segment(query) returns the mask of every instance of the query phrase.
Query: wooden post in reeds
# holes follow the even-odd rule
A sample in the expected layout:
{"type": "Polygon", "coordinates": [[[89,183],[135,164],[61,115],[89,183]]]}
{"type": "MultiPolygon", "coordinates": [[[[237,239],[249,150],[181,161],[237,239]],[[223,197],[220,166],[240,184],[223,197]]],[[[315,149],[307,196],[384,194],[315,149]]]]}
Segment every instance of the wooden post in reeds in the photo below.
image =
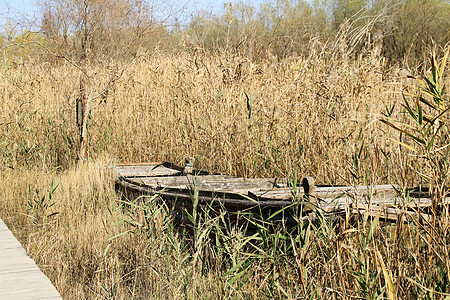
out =
{"type": "Polygon", "coordinates": [[[87,125],[88,109],[88,104],[86,92],[86,84],[85,75],[82,75],[80,79],[80,96],[76,100],[76,114],[77,124],[79,131],[79,136],[80,146],[78,156],[78,160],[83,160],[87,158],[87,153],[85,143],[87,125]]]}
{"type": "Polygon", "coordinates": [[[317,203],[317,198],[313,195],[316,188],[314,178],[309,176],[310,177],[304,177],[302,180],[302,186],[304,190],[304,193],[308,199],[311,203],[317,203]]]}
{"type": "Polygon", "coordinates": [[[194,170],[194,166],[195,158],[191,157],[186,157],[185,160],[185,167],[183,169],[182,173],[183,175],[187,175],[192,174],[194,170]]]}
{"type": "Polygon", "coordinates": [[[89,100],[90,95],[87,91],[87,87],[88,82],[87,71],[89,47],[88,14],[89,2],[86,0],[84,0],[84,7],[82,23],[83,28],[82,49],[82,54],[80,64],[82,70],[82,74],[80,80],[80,96],[77,100],[77,107],[76,105],[77,113],[77,124],[79,128],[79,134],[80,146],[78,156],[79,161],[86,160],[87,158],[86,140],[87,130],[87,123],[89,114],[90,106],[89,100]]]}

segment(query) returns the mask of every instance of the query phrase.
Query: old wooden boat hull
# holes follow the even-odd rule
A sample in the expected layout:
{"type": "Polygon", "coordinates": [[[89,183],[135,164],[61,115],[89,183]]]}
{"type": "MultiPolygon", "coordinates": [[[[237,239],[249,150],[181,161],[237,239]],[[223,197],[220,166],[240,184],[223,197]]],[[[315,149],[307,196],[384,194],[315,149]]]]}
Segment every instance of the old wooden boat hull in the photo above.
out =
{"type": "Polygon", "coordinates": [[[299,210],[304,209],[308,206],[310,212],[313,205],[299,195],[294,202],[286,193],[289,185],[287,179],[273,178],[246,179],[220,174],[212,174],[199,170],[193,170],[192,174],[183,174],[184,167],[171,163],[164,162],[160,163],[130,164],[118,164],[114,166],[117,173],[116,190],[128,201],[147,195],[157,195],[164,200],[178,221],[182,223],[188,223],[187,215],[193,213],[194,201],[197,201],[197,213],[208,210],[210,214],[216,215],[226,210],[228,219],[233,222],[256,216],[266,220],[281,221],[287,225],[296,224],[299,210]],[[268,197],[264,197],[264,192],[275,192],[276,190],[285,194],[268,197]],[[277,211],[280,214],[274,215],[277,211]]]}
{"type": "Polygon", "coordinates": [[[186,216],[194,212],[194,206],[199,214],[205,211],[216,215],[222,212],[226,212],[230,222],[237,222],[251,218],[257,218],[268,221],[278,222],[291,226],[297,224],[299,220],[313,220],[319,217],[326,218],[335,218],[339,216],[360,215],[367,217],[377,217],[395,222],[404,216],[403,220],[409,219],[421,222],[430,222],[431,216],[423,209],[431,205],[431,201],[427,193],[417,189],[412,190],[413,197],[400,197],[399,187],[388,185],[366,186],[315,186],[312,178],[304,178],[300,183],[284,178],[242,178],[221,174],[211,174],[205,171],[191,168],[167,162],[156,163],[118,164],[113,166],[117,175],[115,183],[117,190],[128,202],[143,196],[158,195],[181,223],[188,223],[186,216]]]}

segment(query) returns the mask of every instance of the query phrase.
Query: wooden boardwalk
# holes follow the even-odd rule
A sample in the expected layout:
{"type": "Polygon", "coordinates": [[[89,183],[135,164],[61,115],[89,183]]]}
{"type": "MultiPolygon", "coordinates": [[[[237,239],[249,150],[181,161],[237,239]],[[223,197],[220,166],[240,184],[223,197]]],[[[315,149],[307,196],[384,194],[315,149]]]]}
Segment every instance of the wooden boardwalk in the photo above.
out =
{"type": "Polygon", "coordinates": [[[33,260],[29,256],[21,245],[9,230],[0,218],[0,300],[13,299],[63,299],[47,277],[43,274],[33,260]]]}

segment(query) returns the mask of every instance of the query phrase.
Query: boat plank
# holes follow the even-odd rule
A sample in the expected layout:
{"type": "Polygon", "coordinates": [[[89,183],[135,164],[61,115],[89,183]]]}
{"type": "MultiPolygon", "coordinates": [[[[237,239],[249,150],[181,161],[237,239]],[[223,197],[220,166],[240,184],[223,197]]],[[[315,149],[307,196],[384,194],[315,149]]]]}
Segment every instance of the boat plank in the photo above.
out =
{"type": "MultiPolygon", "coordinates": [[[[201,182],[196,184],[196,187],[198,190],[214,192],[240,193],[248,194],[248,191],[257,187],[262,186],[266,188],[269,188],[274,184],[269,182],[263,183],[254,183],[250,182],[244,183],[215,182],[214,183],[208,182],[201,182]]],[[[160,185],[159,188],[165,187],[169,187],[175,189],[193,189],[195,185],[191,184],[181,184],[179,185],[160,185]]]]}
{"type": "Polygon", "coordinates": [[[258,188],[271,188],[279,186],[285,186],[285,184],[282,180],[275,178],[266,178],[246,179],[223,175],[207,175],[203,176],[178,176],[160,177],[156,178],[152,177],[130,179],[130,181],[153,188],[162,188],[166,187],[182,189],[191,188],[195,186],[199,189],[203,189],[213,191],[226,191],[228,192],[237,191],[241,192],[246,189],[248,190],[258,188]]]}
{"type": "Polygon", "coordinates": [[[391,185],[379,185],[375,186],[360,186],[356,187],[350,186],[323,187],[317,187],[314,191],[314,195],[320,198],[327,198],[338,197],[344,195],[348,195],[371,196],[375,195],[389,197],[393,197],[397,195],[396,188],[391,185]]]}
{"type": "Polygon", "coordinates": [[[398,208],[392,207],[384,207],[376,205],[369,205],[358,203],[354,204],[352,208],[355,213],[359,211],[363,211],[367,212],[370,216],[375,217],[379,217],[395,221],[398,219],[400,215],[404,215],[409,216],[417,220],[423,220],[427,222],[431,222],[431,216],[427,214],[410,211],[398,208]]]}
{"type": "MultiPolygon", "coordinates": [[[[363,186],[356,188],[350,186],[334,187],[316,187],[312,195],[321,199],[334,198],[339,198],[346,195],[361,196],[367,196],[370,194],[372,198],[381,199],[390,199],[396,196],[397,193],[393,187],[389,185],[384,186],[378,186],[370,188],[370,187],[363,186]]],[[[293,188],[264,189],[259,189],[250,191],[250,194],[261,199],[269,199],[290,200],[294,199],[294,192],[293,188]]],[[[303,187],[297,187],[296,198],[300,197],[304,195],[304,191],[303,187]]]]}
{"type": "Polygon", "coordinates": [[[120,166],[122,165],[115,166],[118,176],[125,177],[136,177],[159,176],[168,176],[181,175],[181,171],[169,168],[161,164],[153,163],[155,164],[133,165],[126,165],[120,166]]]}

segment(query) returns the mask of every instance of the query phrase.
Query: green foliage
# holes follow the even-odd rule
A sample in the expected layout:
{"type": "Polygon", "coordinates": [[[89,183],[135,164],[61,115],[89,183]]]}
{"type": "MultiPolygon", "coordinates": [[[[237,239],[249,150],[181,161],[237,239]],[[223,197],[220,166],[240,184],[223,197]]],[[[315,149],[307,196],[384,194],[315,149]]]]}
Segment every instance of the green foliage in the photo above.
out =
{"type": "MultiPolygon", "coordinates": [[[[353,51],[359,53],[370,47],[371,40],[377,32],[381,33],[383,50],[382,55],[394,63],[417,65],[424,59],[424,54],[432,45],[443,46],[450,40],[449,31],[442,28],[450,28],[450,4],[443,0],[416,0],[412,1],[378,0],[374,1],[362,0],[328,0],[307,2],[300,0],[280,0],[275,2],[263,1],[259,8],[243,3],[225,5],[223,13],[219,15],[198,14],[189,25],[186,30],[189,46],[221,51],[226,50],[253,58],[258,58],[270,55],[281,58],[296,54],[308,55],[311,50],[311,41],[319,41],[328,45],[332,45],[342,38],[341,34],[343,30],[354,35],[359,35],[363,30],[368,38],[359,40],[363,45],[359,47],[349,45],[353,51]],[[373,24],[366,26],[375,20],[373,24]]],[[[346,39],[352,40],[356,36],[347,36],[346,39]]]]}
{"type": "MultiPolygon", "coordinates": [[[[196,13],[184,29],[177,21],[171,30],[154,22],[153,14],[145,9],[145,1],[130,1],[120,1],[115,4],[98,0],[90,2],[86,15],[82,5],[68,1],[47,1],[42,7],[41,33],[25,31],[19,35],[13,31],[7,33],[8,38],[1,38],[0,43],[11,48],[10,53],[24,57],[37,50],[32,48],[39,44],[54,54],[80,59],[87,53],[91,58],[99,60],[115,56],[126,58],[132,57],[142,50],[147,51],[157,48],[175,49],[179,46],[239,54],[255,60],[267,57],[283,58],[293,55],[309,55],[314,45],[318,44],[327,50],[341,39],[342,30],[356,34],[359,29],[365,30],[366,39],[360,39],[361,47],[348,46],[358,54],[370,48],[376,33],[381,33],[382,43],[382,55],[391,62],[416,66],[422,61],[430,47],[443,47],[450,39],[449,31],[443,29],[450,27],[450,3],[444,0],[415,0],[409,1],[387,0],[319,0],[313,1],[293,0],[264,1],[258,6],[244,2],[226,3],[221,13],[216,15],[202,11],[196,13]],[[375,20],[371,26],[364,26],[375,20]]],[[[352,40],[351,35],[345,38],[352,40]]]]}
{"type": "MultiPolygon", "coordinates": [[[[416,79],[421,85],[418,94],[406,92],[403,96],[404,100],[403,108],[405,117],[405,120],[398,119],[391,117],[380,120],[400,133],[400,138],[396,141],[404,147],[414,152],[420,160],[415,170],[430,186],[430,190],[434,197],[435,201],[434,209],[447,192],[447,188],[450,177],[450,117],[449,113],[450,107],[449,99],[446,97],[445,88],[443,84],[449,49],[439,64],[435,56],[432,57],[431,70],[420,79],[416,79]]],[[[393,113],[389,112],[385,116],[393,113]]]]}
{"type": "Polygon", "coordinates": [[[46,195],[40,196],[40,191],[36,188],[34,195],[31,191],[31,187],[29,186],[29,198],[27,205],[27,216],[32,219],[33,223],[34,224],[39,227],[43,226],[47,223],[49,219],[58,214],[59,213],[51,210],[55,203],[52,198],[56,191],[59,185],[55,185],[53,180],[52,180],[50,188],[46,195]]]}
{"type": "Polygon", "coordinates": [[[333,27],[335,30],[339,30],[341,25],[349,20],[353,18],[360,12],[366,9],[368,5],[368,1],[364,0],[335,0],[333,4],[333,18],[332,23],[333,21],[333,27]]]}
{"type": "Polygon", "coordinates": [[[28,60],[31,56],[35,58],[41,56],[40,54],[42,47],[49,47],[49,41],[42,33],[28,30],[24,30],[23,33],[19,34],[12,33],[9,39],[1,37],[0,39],[0,43],[3,47],[4,55],[3,57],[9,60],[15,61],[19,60],[20,61],[28,60]]]}
{"type": "Polygon", "coordinates": [[[384,49],[383,54],[393,62],[401,62],[405,64],[416,65],[425,60],[428,52],[431,47],[436,46],[444,47],[450,39],[450,32],[444,28],[450,28],[450,2],[443,0],[410,0],[408,1],[376,1],[386,3],[392,10],[386,23],[381,26],[385,36],[383,45],[384,49]]]}

